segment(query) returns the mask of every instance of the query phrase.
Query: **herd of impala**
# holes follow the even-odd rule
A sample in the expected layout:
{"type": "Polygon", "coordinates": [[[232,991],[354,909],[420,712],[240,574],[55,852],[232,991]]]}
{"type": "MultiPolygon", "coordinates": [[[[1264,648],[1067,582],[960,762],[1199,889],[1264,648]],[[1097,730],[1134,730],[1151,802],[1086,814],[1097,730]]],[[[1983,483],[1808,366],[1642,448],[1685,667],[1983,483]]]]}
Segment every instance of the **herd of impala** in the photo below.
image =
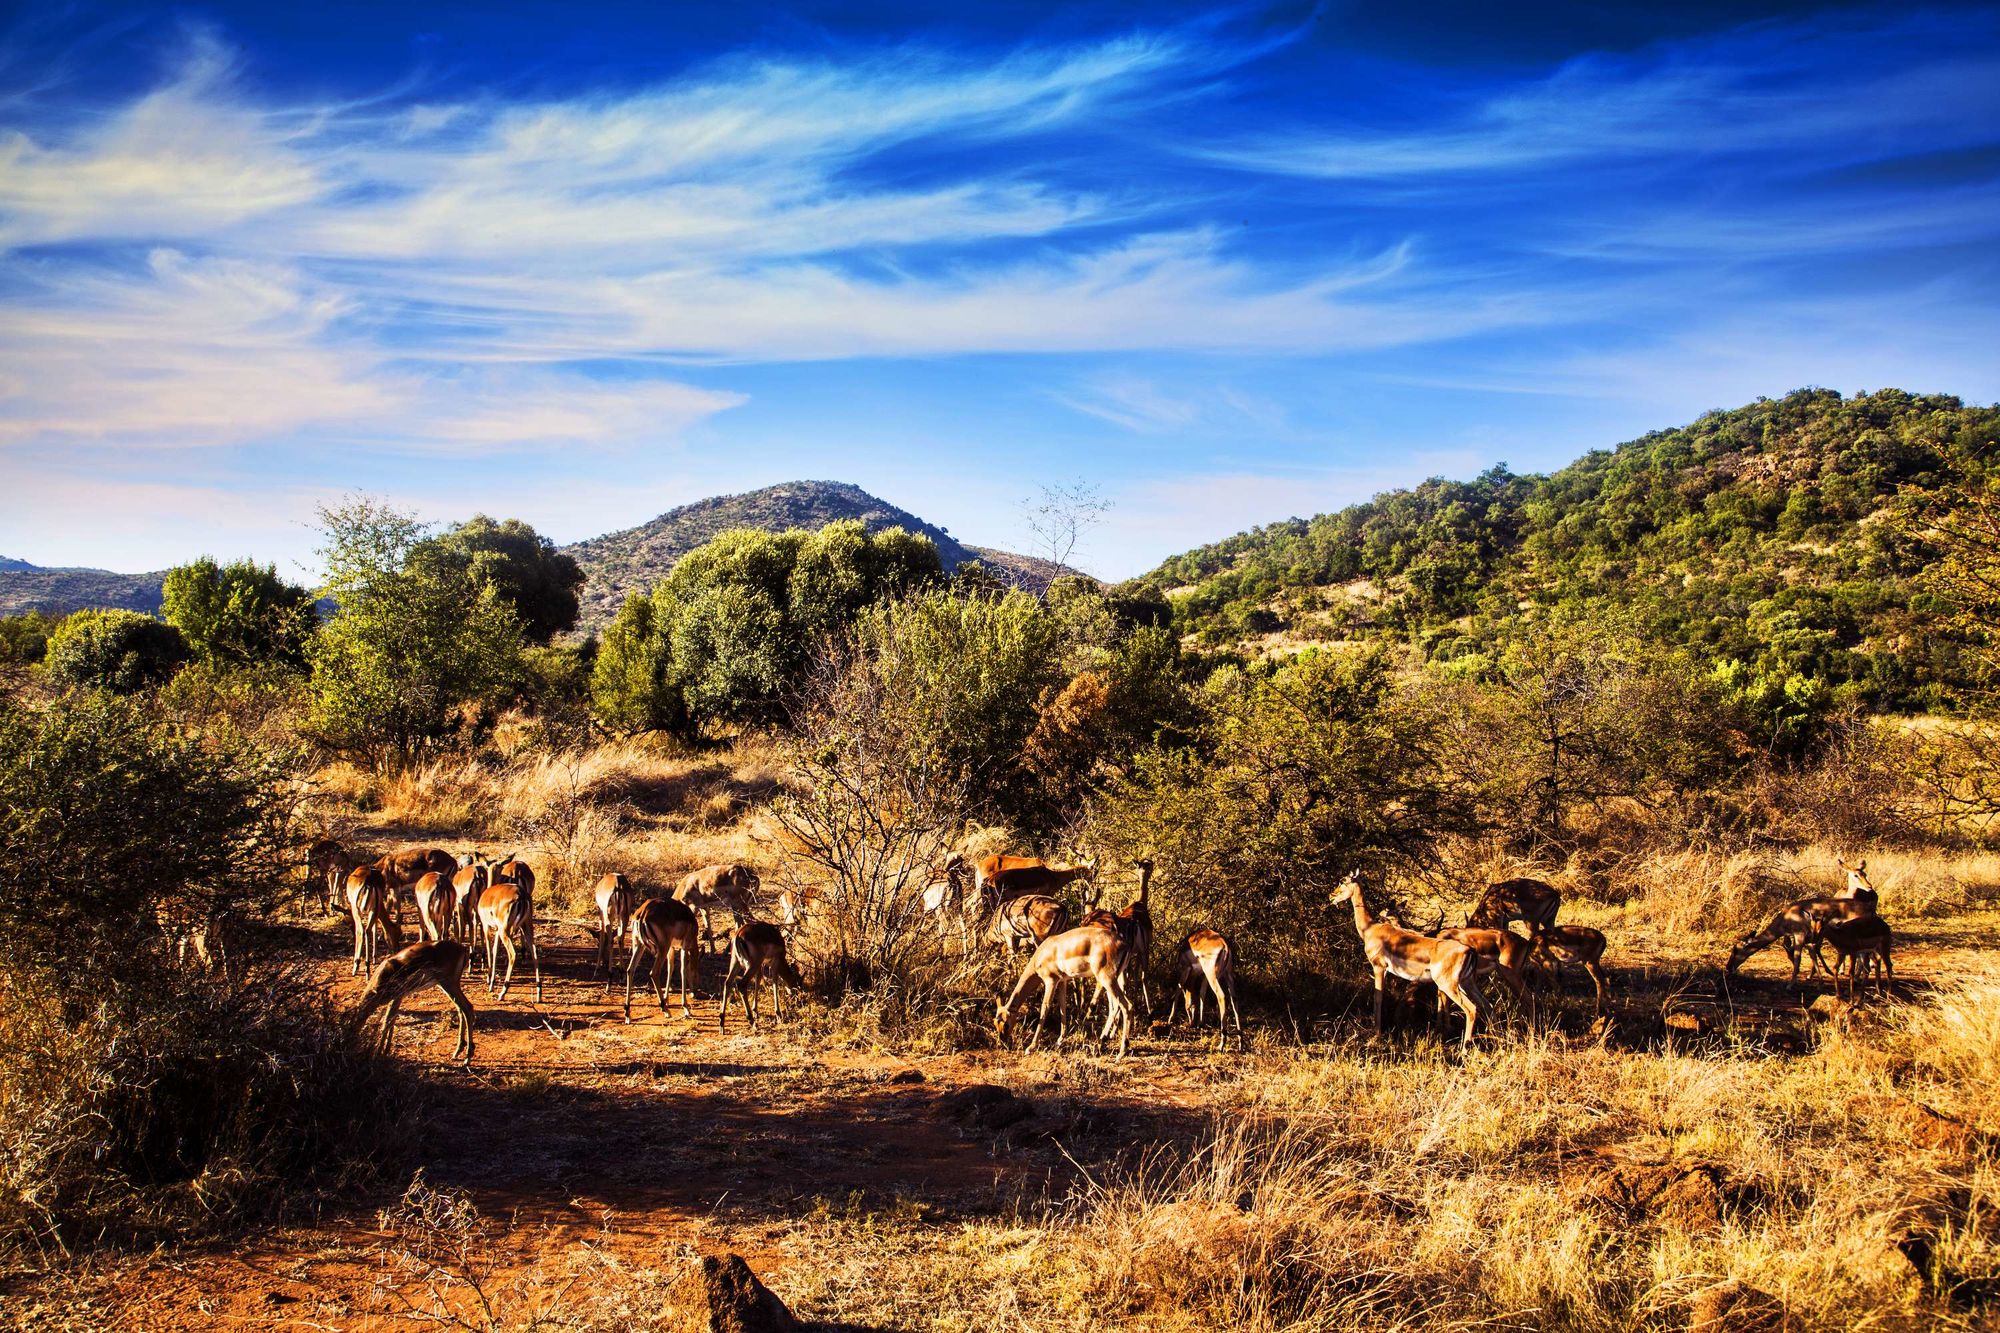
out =
{"type": "MultiPolygon", "coordinates": [[[[311,852],[331,911],[345,910],[354,931],[353,973],[368,972],[368,983],[349,1023],[356,1029],[380,1010],[380,1041],[387,1048],[401,999],[428,986],[440,988],[459,1014],[457,1059],[472,1059],[474,1011],[460,984],[482,945],[489,994],[503,1000],[522,953],[530,960],[539,1002],[543,980],[535,934],[534,871],[517,856],[454,855],[435,849],[395,852],[366,863],[328,842],[311,852]],[[409,903],[421,940],[404,944],[404,902],[409,903]],[[378,936],[391,952],[377,961],[378,936]]],[[[922,893],[922,907],[947,941],[955,936],[968,956],[978,937],[1028,958],[1012,991],[997,1002],[996,1025],[1004,1045],[1036,984],[1041,986],[1040,1021],[1029,1047],[1055,1022],[1058,1046],[1068,1021],[1067,991],[1075,983],[1092,982],[1107,1008],[1100,1044],[1116,1033],[1118,1055],[1129,1052],[1135,1008],[1153,1012],[1147,973],[1154,943],[1149,894],[1154,864],[1140,859],[1136,896],[1116,912],[1100,906],[1093,861],[1057,866],[1035,857],[991,855],[972,863],[954,854],[922,893]],[[1085,884],[1079,916],[1056,894],[1078,880],[1085,884]]],[[[1597,1016],[1606,1012],[1605,935],[1593,927],[1556,923],[1562,896],[1542,880],[1518,877],[1488,887],[1462,925],[1417,932],[1371,914],[1358,879],[1351,875],[1329,895],[1332,905],[1348,905],[1374,980],[1374,1029],[1382,1031],[1388,977],[1434,985],[1440,1014],[1453,1004],[1464,1014],[1463,1043],[1468,1044],[1488,1007],[1487,983],[1505,988],[1530,1027],[1537,1021],[1532,979],[1559,979],[1563,962],[1580,965],[1594,986],[1597,1016]]],[[[784,1018],[781,986],[803,987],[787,956],[787,936],[814,908],[788,891],[777,898],[778,924],[758,919],[761,880],[748,865],[720,863],[686,874],[670,897],[641,896],[625,874],[606,874],[596,886],[596,968],[609,992],[620,946],[626,947],[623,1017],[630,1022],[632,989],[641,968],[664,1014],[676,988],[684,1016],[692,1016],[689,962],[720,937],[729,952],[718,1023],[726,1031],[730,990],[736,988],[747,1022],[756,1028],[756,987],[769,984],[777,1018],[784,1018]],[[713,920],[725,912],[734,926],[718,935],[713,920]]],[[[1893,978],[1890,928],[1879,916],[1865,861],[1849,867],[1841,893],[1795,901],[1731,948],[1726,973],[1772,943],[1786,949],[1796,982],[1803,962],[1854,985],[1873,970],[1880,986],[1893,978]]],[[[1182,1009],[1199,1029],[1211,994],[1217,1009],[1217,1048],[1242,1027],[1235,986],[1236,951],[1228,935],[1202,926],[1185,935],[1177,952],[1177,984],[1168,1022],[1182,1009]]]]}

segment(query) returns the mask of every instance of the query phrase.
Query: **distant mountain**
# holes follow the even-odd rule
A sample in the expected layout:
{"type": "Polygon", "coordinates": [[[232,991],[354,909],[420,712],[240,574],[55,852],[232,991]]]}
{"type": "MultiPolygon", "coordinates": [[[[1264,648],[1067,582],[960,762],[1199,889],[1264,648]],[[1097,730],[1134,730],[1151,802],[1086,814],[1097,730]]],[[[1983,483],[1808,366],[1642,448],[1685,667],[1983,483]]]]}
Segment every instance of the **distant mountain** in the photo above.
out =
{"type": "Polygon", "coordinates": [[[947,570],[977,559],[1006,581],[1038,591],[1065,569],[1046,560],[962,544],[945,531],[849,483],[798,480],[742,494],[705,499],[669,511],[643,525],[565,547],[587,574],[579,628],[597,629],[608,623],[631,592],[649,589],[666,575],[680,557],[728,529],[749,528],[773,532],[796,528],[815,530],[837,520],[859,519],[872,531],[898,526],[933,539],[947,570]]]}
{"type": "Polygon", "coordinates": [[[29,562],[8,557],[0,556],[0,571],[21,570],[33,570],[38,568],[29,562]]]}
{"type": "Polygon", "coordinates": [[[42,568],[17,559],[0,562],[0,615],[17,615],[31,610],[60,615],[83,609],[126,609],[156,614],[161,606],[163,571],[140,574],[123,574],[95,568],[42,568]]]}

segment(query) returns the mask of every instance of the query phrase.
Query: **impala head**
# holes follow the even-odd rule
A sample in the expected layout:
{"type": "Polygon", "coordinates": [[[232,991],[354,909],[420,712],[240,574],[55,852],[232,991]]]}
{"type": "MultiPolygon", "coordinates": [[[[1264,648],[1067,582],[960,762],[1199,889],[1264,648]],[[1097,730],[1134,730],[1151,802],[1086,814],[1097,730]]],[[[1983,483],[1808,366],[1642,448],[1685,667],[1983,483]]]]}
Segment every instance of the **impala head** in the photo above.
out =
{"type": "Polygon", "coordinates": [[[1757,932],[1750,932],[1739,937],[1731,949],[1726,967],[1726,974],[1733,976],[1745,960],[1759,951],[1764,943],[1757,932]]]}
{"type": "Polygon", "coordinates": [[[1351,873],[1329,894],[1329,902],[1334,905],[1340,905],[1348,903],[1355,899],[1360,892],[1360,884],[1356,875],[1351,873]]]}
{"type": "Polygon", "coordinates": [[[1868,877],[1866,860],[1864,859],[1853,865],[1847,864],[1844,860],[1838,861],[1839,866],[1846,876],[1846,890],[1850,896],[1863,892],[1874,893],[1874,887],[1868,877]]]}

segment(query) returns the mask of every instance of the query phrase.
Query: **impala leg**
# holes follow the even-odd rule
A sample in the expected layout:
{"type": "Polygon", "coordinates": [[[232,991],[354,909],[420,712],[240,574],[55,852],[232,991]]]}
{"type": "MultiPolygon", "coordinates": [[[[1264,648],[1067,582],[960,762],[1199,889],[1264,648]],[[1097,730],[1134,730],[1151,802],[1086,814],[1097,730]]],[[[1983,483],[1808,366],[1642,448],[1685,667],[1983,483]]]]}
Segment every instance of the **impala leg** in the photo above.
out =
{"type": "Polygon", "coordinates": [[[1378,1037],[1383,1033],[1386,969],[1377,966],[1374,970],[1374,1030],[1378,1037]]]}
{"type": "Polygon", "coordinates": [[[350,975],[357,975],[361,972],[366,948],[366,928],[359,913],[350,912],[355,938],[354,953],[350,975]]]}
{"type": "Polygon", "coordinates": [[[636,946],[628,958],[625,979],[624,1006],[624,1021],[629,1024],[631,1020],[631,1000],[633,976],[639,956],[639,952],[636,946]]]}
{"type": "Polygon", "coordinates": [[[543,978],[539,963],[539,951],[532,921],[528,925],[526,943],[530,953],[535,975],[535,997],[538,1004],[543,1000],[543,978]]]}
{"type": "Polygon", "coordinates": [[[393,1054],[393,1027],[401,1002],[401,995],[387,1001],[380,1018],[379,1041],[380,1048],[385,1055],[393,1054]]]}
{"type": "Polygon", "coordinates": [[[676,950],[679,965],[681,998],[684,1018],[691,1018],[692,1014],[690,1002],[691,990],[689,979],[689,967],[690,951],[683,947],[676,950]]]}
{"type": "MultiPolygon", "coordinates": [[[[1043,977],[1044,993],[1035,1030],[1026,1049],[1033,1051],[1048,1027],[1051,1009],[1061,987],[1059,981],[1053,977],[1043,977]]],[[[1059,1048],[1062,1034],[1058,1033],[1056,1043],[1059,1048]]]]}
{"type": "Polygon", "coordinates": [[[443,976],[438,984],[457,1011],[459,1023],[459,1035],[458,1044],[454,1051],[454,1058],[459,1059],[469,1066],[473,1056],[473,1036],[474,1012],[457,979],[443,976]]]}
{"type": "Polygon", "coordinates": [[[1229,1004],[1219,975],[1212,972],[1206,975],[1208,983],[1218,1004],[1218,1034],[1217,1049],[1222,1050],[1225,1040],[1229,1004]]]}
{"type": "Polygon", "coordinates": [[[518,956],[518,946],[511,933],[503,929],[500,937],[506,956],[506,971],[499,988],[499,998],[504,1000],[506,992],[512,981],[518,956]]]}

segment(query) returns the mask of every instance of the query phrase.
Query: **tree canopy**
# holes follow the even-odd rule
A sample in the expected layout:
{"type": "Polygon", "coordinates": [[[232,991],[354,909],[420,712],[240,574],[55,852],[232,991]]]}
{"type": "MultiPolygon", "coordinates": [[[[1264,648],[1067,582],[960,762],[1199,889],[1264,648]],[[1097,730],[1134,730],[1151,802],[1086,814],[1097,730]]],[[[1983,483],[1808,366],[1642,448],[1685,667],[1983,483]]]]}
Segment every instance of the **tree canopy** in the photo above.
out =
{"type": "Polygon", "coordinates": [[[267,662],[304,666],[305,646],[318,622],[310,591],[279,579],[274,566],[261,566],[246,558],[223,566],[207,556],[167,572],[162,587],[162,618],[179,630],[196,656],[213,664],[238,665],[267,662]]]}
{"type": "Polygon", "coordinates": [[[574,628],[579,614],[579,593],[586,577],[576,561],[520,519],[495,520],[481,513],[422,543],[412,556],[420,562],[441,561],[456,565],[477,586],[490,589],[517,614],[528,643],[547,644],[554,635],[574,628]]]}

